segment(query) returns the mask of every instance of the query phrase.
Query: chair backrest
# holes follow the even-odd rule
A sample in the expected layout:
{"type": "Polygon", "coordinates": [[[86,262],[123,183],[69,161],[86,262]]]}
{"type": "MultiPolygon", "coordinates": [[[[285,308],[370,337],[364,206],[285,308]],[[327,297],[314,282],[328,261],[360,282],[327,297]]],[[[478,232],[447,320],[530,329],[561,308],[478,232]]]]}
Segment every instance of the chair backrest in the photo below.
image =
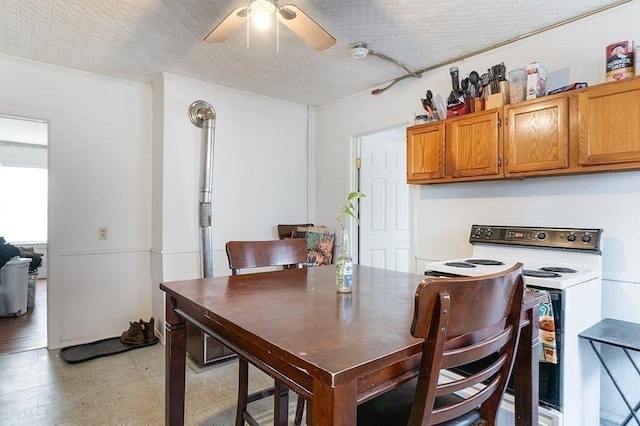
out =
{"type": "Polygon", "coordinates": [[[226,251],[229,263],[229,267],[232,271],[232,275],[237,275],[240,269],[274,266],[292,267],[296,267],[300,268],[306,262],[307,256],[307,245],[305,239],[286,239],[284,240],[250,241],[230,241],[226,243],[226,251]]]}
{"type": "Polygon", "coordinates": [[[451,278],[432,278],[423,280],[416,289],[414,315],[411,330],[412,336],[424,338],[421,365],[409,425],[436,424],[463,416],[467,413],[478,414],[490,424],[495,424],[495,417],[513,365],[520,332],[519,322],[521,317],[524,288],[522,273],[522,264],[518,263],[505,272],[477,277],[451,278]],[[478,373],[453,382],[437,384],[440,370],[467,364],[484,359],[488,366],[478,373]],[[449,398],[445,396],[479,384],[482,390],[461,399],[459,395],[449,398]],[[435,398],[439,396],[438,405],[434,407],[435,398]]]}
{"type": "Polygon", "coordinates": [[[294,238],[296,236],[296,232],[298,227],[312,227],[314,226],[311,222],[306,224],[277,224],[278,234],[280,239],[294,238]]]}

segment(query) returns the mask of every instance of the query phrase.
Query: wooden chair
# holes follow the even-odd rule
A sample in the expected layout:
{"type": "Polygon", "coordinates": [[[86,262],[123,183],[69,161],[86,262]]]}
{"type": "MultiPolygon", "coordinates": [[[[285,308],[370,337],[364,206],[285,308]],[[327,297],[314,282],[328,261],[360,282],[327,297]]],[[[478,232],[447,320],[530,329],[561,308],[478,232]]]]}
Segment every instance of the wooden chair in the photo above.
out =
{"type": "Polygon", "coordinates": [[[246,269],[273,266],[280,266],[288,268],[296,267],[301,268],[306,261],[307,255],[307,247],[305,239],[291,239],[287,240],[247,241],[230,241],[226,243],[226,251],[229,263],[229,267],[233,275],[237,275],[241,269],[246,269]]]}
{"type": "MultiPolygon", "coordinates": [[[[299,227],[304,228],[310,227],[314,227],[314,223],[309,223],[305,224],[278,224],[277,226],[279,237],[280,239],[299,238],[303,238],[305,234],[300,234],[296,235],[297,230],[299,227]]],[[[304,398],[298,397],[296,412],[294,421],[294,425],[299,426],[302,422],[302,418],[304,410],[305,402],[304,398]]],[[[334,263],[335,255],[335,243],[332,248],[332,263],[334,263]]]]}
{"type": "Polygon", "coordinates": [[[314,226],[311,222],[306,224],[278,224],[277,226],[279,238],[282,239],[294,238],[296,236],[296,232],[298,227],[312,227],[314,226]]]}
{"type": "Polygon", "coordinates": [[[521,264],[517,264],[504,273],[475,277],[451,278],[431,278],[423,280],[418,286],[415,297],[415,307],[411,333],[415,337],[424,338],[422,358],[418,377],[358,406],[357,424],[362,426],[375,424],[380,426],[397,425],[409,426],[442,424],[449,425],[495,425],[498,408],[514,362],[519,335],[524,287],[521,264]],[[438,384],[439,371],[474,362],[482,359],[489,365],[477,374],[451,382],[438,384]],[[465,392],[471,387],[477,391],[465,392]]]}
{"type": "MultiPolygon", "coordinates": [[[[285,239],[283,240],[255,241],[230,241],[226,243],[226,251],[230,268],[233,275],[239,274],[241,270],[246,269],[273,266],[281,266],[285,268],[302,268],[307,258],[307,247],[305,239],[285,239]]],[[[248,404],[277,393],[281,396],[287,396],[288,390],[282,383],[275,381],[274,386],[270,388],[249,394],[248,389],[248,377],[249,365],[246,359],[239,357],[239,375],[238,398],[236,420],[236,426],[242,426],[246,421],[253,425],[258,424],[253,417],[247,410],[248,404]]],[[[288,398],[282,398],[280,406],[275,408],[277,417],[281,413],[288,414],[288,398]]],[[[288,415],[284,415],[283,420],[282,426],[286,426],[288,415]]],[[[304,407],[304,399],[299,398],[298,405],[304,407]]]]}

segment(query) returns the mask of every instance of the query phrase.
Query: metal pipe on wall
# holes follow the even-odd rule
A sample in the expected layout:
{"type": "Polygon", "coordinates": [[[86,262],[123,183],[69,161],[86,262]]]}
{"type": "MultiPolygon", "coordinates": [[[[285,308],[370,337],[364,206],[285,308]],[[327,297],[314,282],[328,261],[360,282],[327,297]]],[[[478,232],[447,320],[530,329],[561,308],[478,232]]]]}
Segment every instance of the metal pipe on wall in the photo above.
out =
{"type": "Polygon", "coordinates": [[[213,161],[216,113],[212,106],[205,101],[199,100],[192,103],[189,108],[189,116],[193,124],[202,129],[202,139],[200,169],[199,223],[201,240],[202,272],[203,278],[213,277],[213,253],[212,230],[212,205],[213,161]]]}

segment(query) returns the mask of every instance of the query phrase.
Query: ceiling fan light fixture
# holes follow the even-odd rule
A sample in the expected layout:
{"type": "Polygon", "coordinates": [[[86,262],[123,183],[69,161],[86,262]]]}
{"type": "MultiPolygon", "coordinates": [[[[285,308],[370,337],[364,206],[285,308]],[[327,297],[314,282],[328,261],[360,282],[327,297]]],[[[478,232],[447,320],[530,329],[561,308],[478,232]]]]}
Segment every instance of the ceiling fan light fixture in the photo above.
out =
{"type": "Polygon", "coordinates": [[[363,59],[367,57],[369,53],[366,43],[359,42],[359,43],[354,44],[353,48],[351,50],[351,54],[353,59],[363,59]]]}
{"type": "Polygon", "coordinates": [[[276,10],[276,7],[274,3],[268,0],[254,0],[249,4],[249,8],[251,13],[251,19],[255,28],[259,30],[265,30],[269,28],[271,24],[271,15],[273,15],[276,10]]]}
{"type": "Polygon", "coordinates": [[[271,1],[267,0],[254,0],[250,2],[249,8],[253,13],[257,13],[272,14],[275,12],[276,8],[275,4],[271,1]]]}
{"type": "Polygon", "coordinates": [[[252,22],[255,29],[262,31],[267,30],[271,25],[271,15],[263,12],[257,12],[252,15],[252,22]]]}
{"type": "MultiPolygon", "coordinates": [[[[328,48],[336,43],[335,38],[319,25],[309,16],[296,6],[292,4],[280,5],[278,0],[245,0],[245,6],[234,9],[221,21],[211,31],[203,40],[208,43],[220,43],[228,39],[231,34],[242,26],[246,25],[247,43],[249,47],[249,36],[251,24],[256,15],[266,15],[266,18],[258,18],[259,21],[263,19],[270,25],[273,20],[272,15],[276,16],[277,22],[282,24],[305,42],[317,50],[321,51],[328,48]]],[[[276,39],[279,47],[279,25],[276,25],[276,39]]]]}

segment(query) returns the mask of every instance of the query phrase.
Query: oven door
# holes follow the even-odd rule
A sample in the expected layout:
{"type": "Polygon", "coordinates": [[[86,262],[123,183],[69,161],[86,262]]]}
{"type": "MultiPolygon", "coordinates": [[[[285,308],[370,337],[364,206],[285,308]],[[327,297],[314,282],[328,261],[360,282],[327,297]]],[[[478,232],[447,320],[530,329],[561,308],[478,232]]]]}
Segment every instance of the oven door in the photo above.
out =
{"type": "MultiPolygon", "coordinates": [[[[557,364],[540,361],[539,365],[539,405],[549,407],[562,411],[562,396],[563,348],[563,304],[562,291],[558,290],[539,289],[549,292],[554,314],[555,331],[556,339],[556,348],[557,364]]],[[[450,369],[461,376],[467,376],[479,372],[488,365],[486,360],[450,369]]],[[[507,386],[507,392],[513,394],[513,388],[512,386],[513,378],[511,377],[507,386]]]]}
{"type": "Polygon", "coordinates": [[[553,312],[555,327],[556,347],[557,363],[555,364],[541,361],[539,365],[539,397],[541,405],[545,405],[562,411],[562,380],[564,359],[563,358],[564,323],[563,312],[563,299],[561,290],[554,290],[539,288],[541,290],[549,292],[553,312]]]}

